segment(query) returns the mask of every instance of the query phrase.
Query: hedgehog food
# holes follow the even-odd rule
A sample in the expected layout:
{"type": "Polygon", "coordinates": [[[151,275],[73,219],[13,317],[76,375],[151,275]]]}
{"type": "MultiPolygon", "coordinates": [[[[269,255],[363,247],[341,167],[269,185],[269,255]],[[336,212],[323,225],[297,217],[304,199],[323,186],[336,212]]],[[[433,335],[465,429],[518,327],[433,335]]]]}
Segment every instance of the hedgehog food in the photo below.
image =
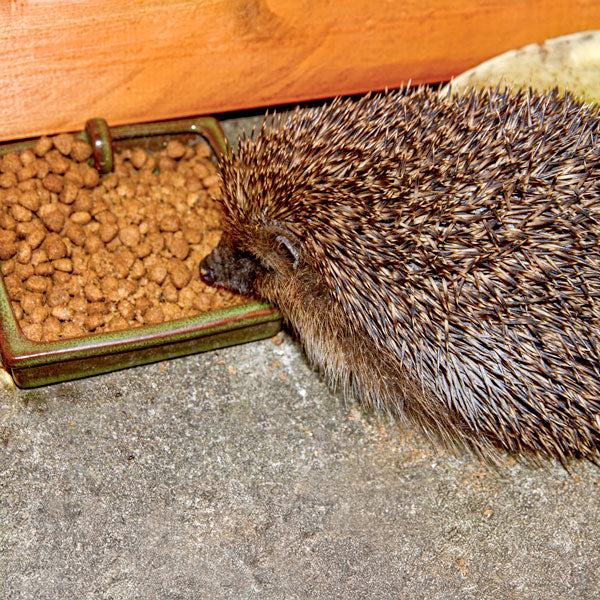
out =
{"type": "Polygon", "coordinates": [[[163,322],[241,303],[247,298],[207,286],[198,278],[198,263],[217,245],[220,235],[220,210],[216,202],[221,192],[209,148],[203,141],[190,148],[173,139],[161,152],[151,153],[141,148],[127,149],[115,155],[115,170],[103,177],[88,164],[92,151],[88,144],[67,133],[51,138],[42,136],[32,150],[5,154],[0,161],[0,262],[3,279],[15,314],[25,336],[34,341],[48,341],[163,322]]]}

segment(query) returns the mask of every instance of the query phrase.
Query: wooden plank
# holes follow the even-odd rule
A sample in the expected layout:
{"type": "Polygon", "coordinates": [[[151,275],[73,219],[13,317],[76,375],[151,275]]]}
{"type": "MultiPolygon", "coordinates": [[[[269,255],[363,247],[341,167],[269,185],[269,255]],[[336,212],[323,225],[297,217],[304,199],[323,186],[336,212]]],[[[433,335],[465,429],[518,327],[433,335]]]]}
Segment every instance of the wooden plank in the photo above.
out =
{"type": "Polygon", "coordinates": [[[125,0],[6,0],[0,3],[0,90],[0,139],[12,139],[81,128],[88,117],[101,116],[116,124],[234,110],[395,87],[410,78],[416,82],[441,81],[507,49],[577,31],[600,27],[600,2],[594,0],[390,0],[382,3],[369,0],[125,0]]]}

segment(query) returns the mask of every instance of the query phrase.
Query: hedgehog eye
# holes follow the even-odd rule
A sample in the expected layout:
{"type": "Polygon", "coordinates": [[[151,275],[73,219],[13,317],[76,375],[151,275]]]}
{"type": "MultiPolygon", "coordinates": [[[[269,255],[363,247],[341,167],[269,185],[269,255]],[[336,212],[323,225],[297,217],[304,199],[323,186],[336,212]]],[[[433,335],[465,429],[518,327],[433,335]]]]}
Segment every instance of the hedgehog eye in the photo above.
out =
{"type": "Polygon", "coordinates": [[[279,250],[281,250],[284,255],[286,255],[290,262],[291,262],[294,269],[298,266],[300,258],[298,250],[291,240],[282,235],[278,235],[274,238],[277,241],[279,250]]]}

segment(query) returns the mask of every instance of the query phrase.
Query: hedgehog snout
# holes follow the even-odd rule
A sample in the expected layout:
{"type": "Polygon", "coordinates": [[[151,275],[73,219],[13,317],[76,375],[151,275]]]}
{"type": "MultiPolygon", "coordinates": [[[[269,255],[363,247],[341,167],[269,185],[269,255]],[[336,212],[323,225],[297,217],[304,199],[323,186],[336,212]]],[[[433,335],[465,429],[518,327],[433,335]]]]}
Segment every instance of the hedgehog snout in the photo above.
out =
{"type": "Polygon", "coordinates": [[[252,293],[254,289],[254,283],[260,267],[257,262],[250,254],[240,252],[233,245],[220,243],[214,251],[203,259],[199,266],[200,278],[208,285],[225,288],[240,293],[252,293]]]}

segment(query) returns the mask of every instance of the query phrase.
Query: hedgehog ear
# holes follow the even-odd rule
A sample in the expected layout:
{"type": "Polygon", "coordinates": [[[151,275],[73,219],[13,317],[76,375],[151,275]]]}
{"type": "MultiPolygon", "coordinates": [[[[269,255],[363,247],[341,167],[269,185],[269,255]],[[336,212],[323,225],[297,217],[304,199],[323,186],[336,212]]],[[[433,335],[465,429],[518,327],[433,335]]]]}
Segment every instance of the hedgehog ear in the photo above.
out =
{"type": "Polygon", "coordinates": [[[285,256],[295,270],[298,266],[300,259],[300,253],[298,248],[294,241],[289,237],[280,233],[274,237],[280,254],[281,255],[285,256]]]}

